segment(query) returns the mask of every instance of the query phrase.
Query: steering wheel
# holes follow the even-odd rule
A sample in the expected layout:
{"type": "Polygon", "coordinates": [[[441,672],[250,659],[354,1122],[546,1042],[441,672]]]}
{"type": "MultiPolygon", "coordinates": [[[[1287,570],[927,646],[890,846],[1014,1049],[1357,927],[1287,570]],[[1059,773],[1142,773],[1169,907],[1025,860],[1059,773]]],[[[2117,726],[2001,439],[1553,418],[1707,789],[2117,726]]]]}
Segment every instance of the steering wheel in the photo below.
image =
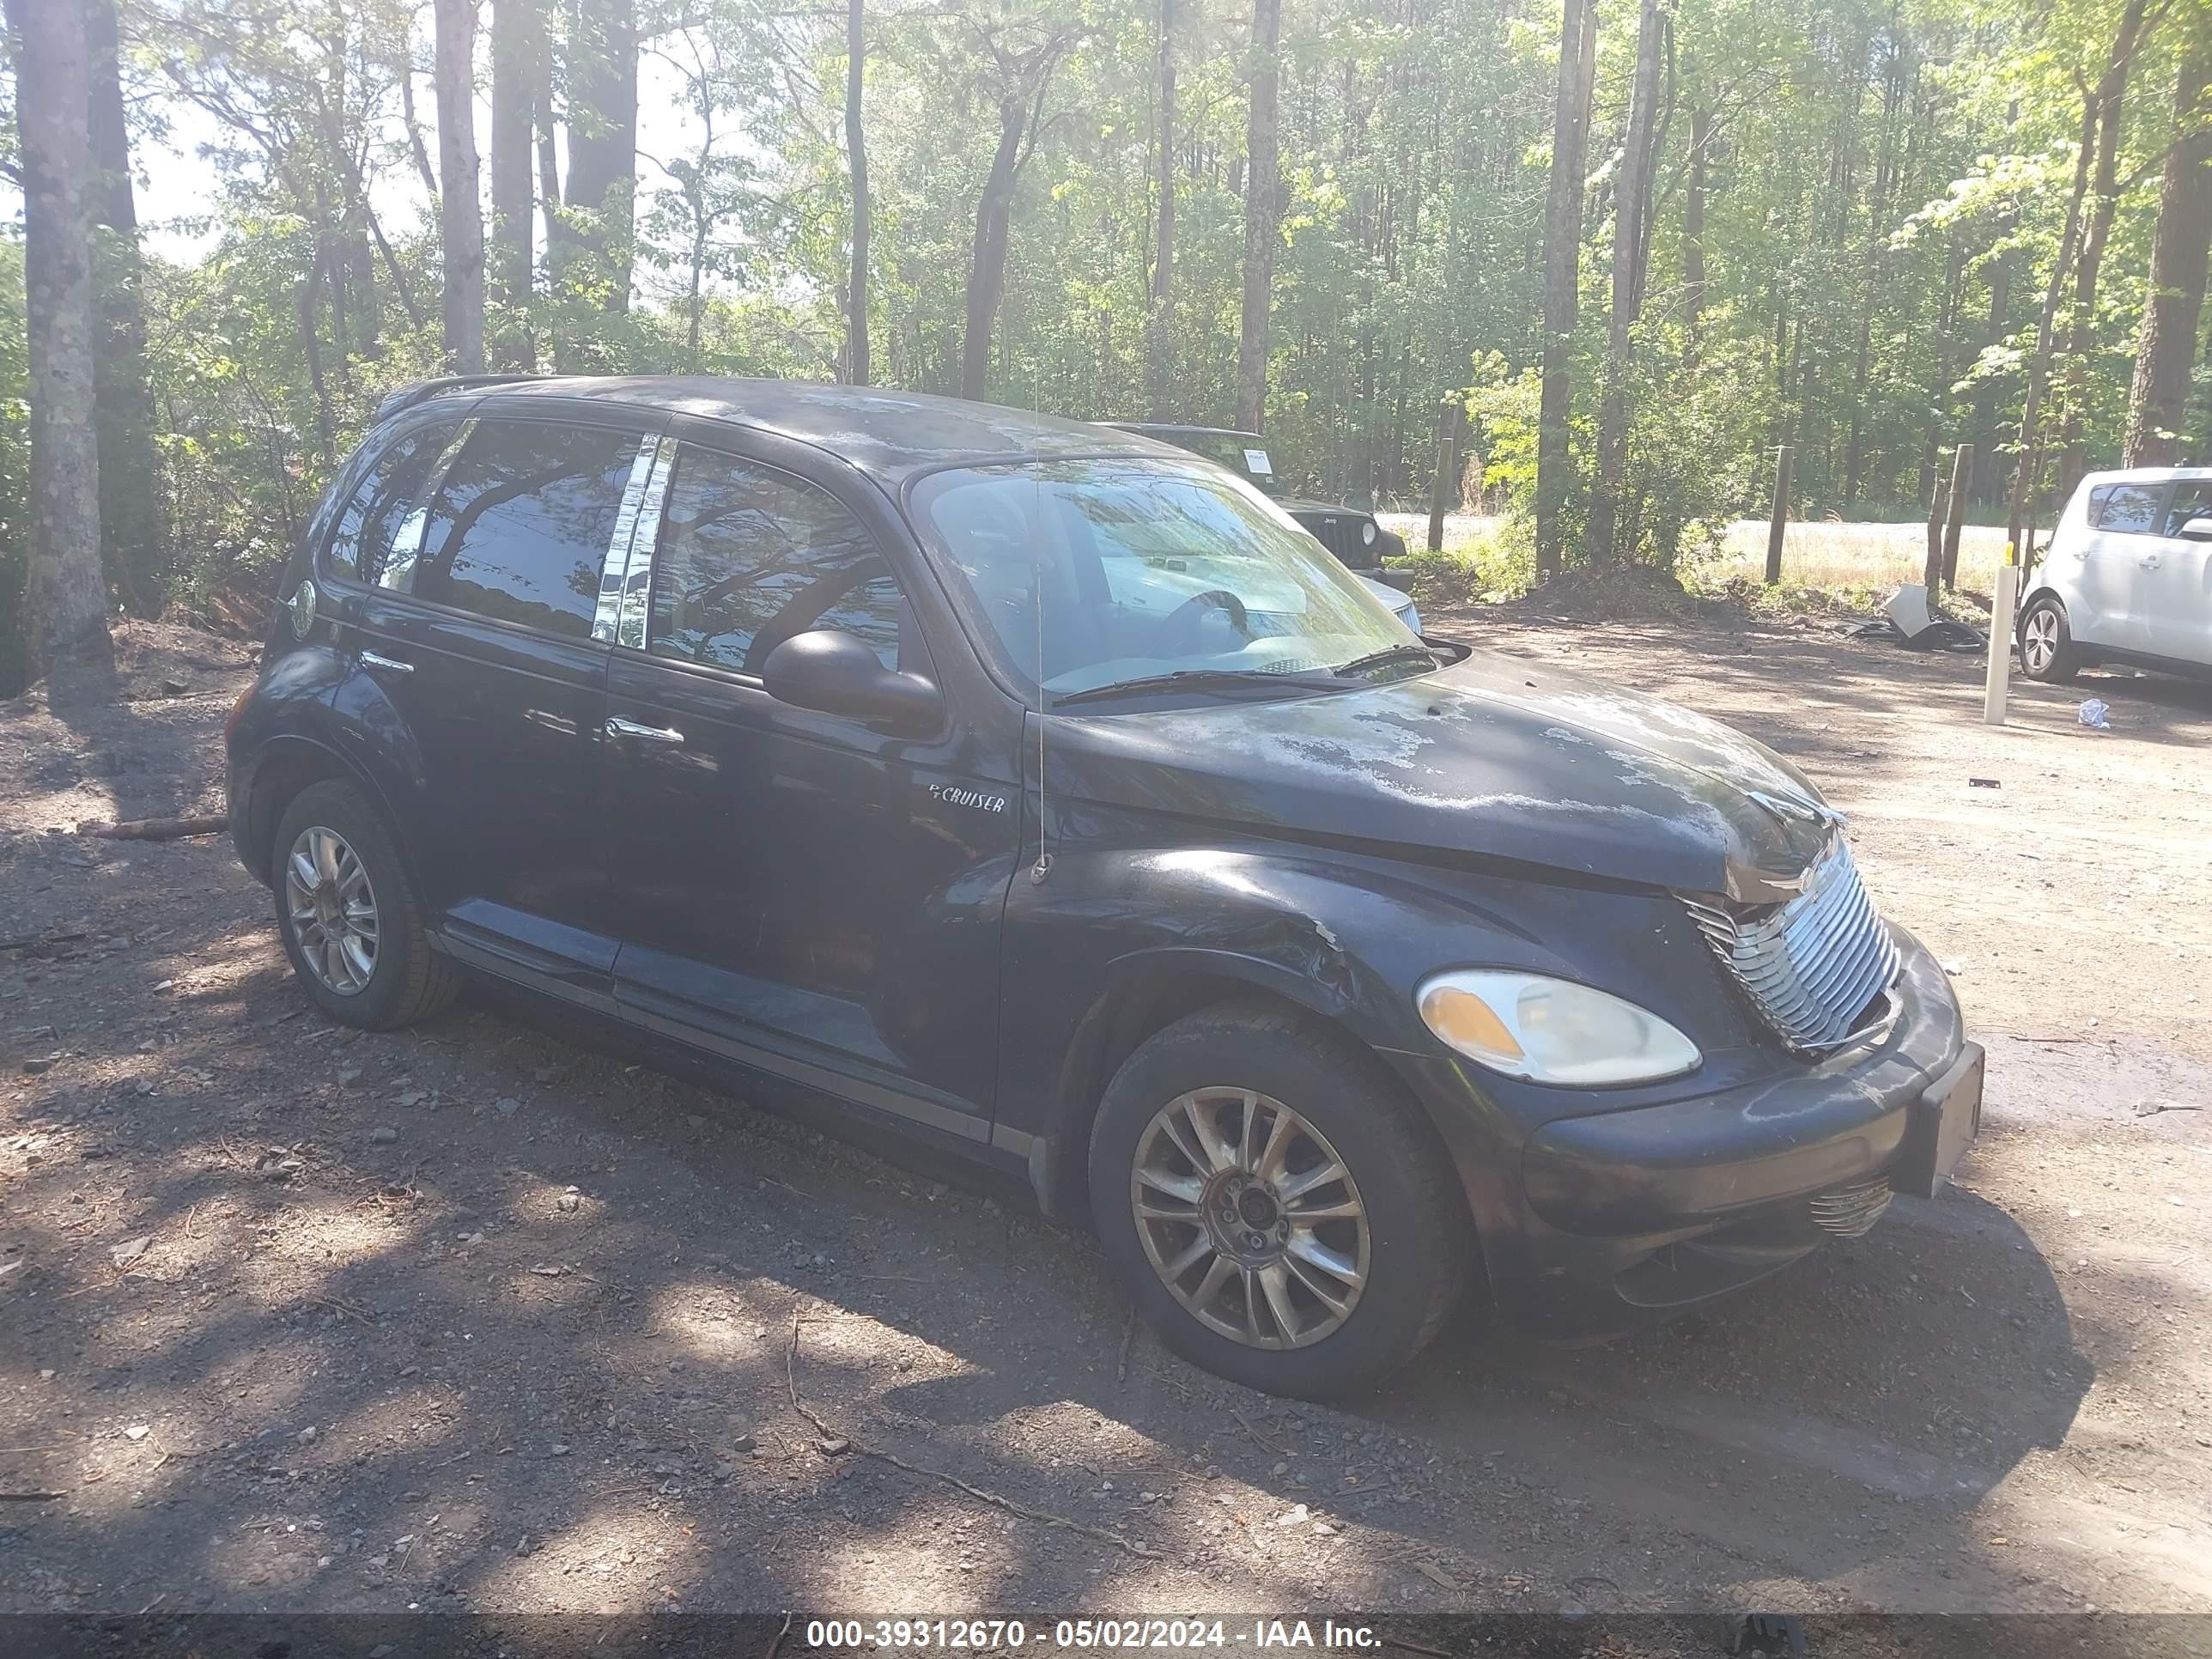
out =
{"type": "Polygon", "coordinates": [[[1181,634],[1188,631],[1198,617],[1209,608],[1223,611],[1238,635],[1248,641],[1251,638],[1247,606],[1237,595],[1225,590],[1211,590],[1188,598],[1167,617],[1165,626],[1171,633],[1181,634]]]}

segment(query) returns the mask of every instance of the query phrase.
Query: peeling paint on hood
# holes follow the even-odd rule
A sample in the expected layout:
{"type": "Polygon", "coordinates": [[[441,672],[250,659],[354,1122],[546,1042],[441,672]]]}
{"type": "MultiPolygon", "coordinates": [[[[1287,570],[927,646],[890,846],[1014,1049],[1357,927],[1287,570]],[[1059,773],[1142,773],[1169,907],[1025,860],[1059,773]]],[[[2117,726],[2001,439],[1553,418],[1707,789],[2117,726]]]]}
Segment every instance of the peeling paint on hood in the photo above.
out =
{"type": "Polygon", "coordinates": [[[1054,798],[1223,819],[1258,829],[1325,834],[1522,861],[1589,876],[1759,902],[1788,896],[1841,822],[1795,766],[1741,732],[1675,705],[1543,665],[1481,651],[1431,675],[1360,690],[1259,702],[1224,698],[1171,710],[1054,719],[1048,754],[1054,798]]]}

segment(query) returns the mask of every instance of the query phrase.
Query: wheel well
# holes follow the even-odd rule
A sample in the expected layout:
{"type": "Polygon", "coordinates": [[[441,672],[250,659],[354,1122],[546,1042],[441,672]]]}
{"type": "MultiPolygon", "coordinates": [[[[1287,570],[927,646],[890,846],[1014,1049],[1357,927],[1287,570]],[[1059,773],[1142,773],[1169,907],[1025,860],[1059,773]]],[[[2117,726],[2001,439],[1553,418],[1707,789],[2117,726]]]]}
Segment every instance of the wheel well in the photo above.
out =
{"type": "Polygon", "coordinates": [[[1054,1212],[1083,1216],[1088,1210],[1087,1158],[1090,1133],[1108,1084],[1130,1054],[1157,1032],[1193,1013],[1225,1001],[1262,994],[1243,981],[1206,973],[1179,973],[1144,979],[1107,995],[1086,1015],[1071,1044],[1062,1070],[1060,1112],[1048,1198],[1054,1212]]]}
{"type": "Polygon", "coordinates": [[[293,799],[310,785],[325,781],[351,781],[351,775],[342,762],[326,750],[304,744],[295,744],[276,750],[257,769],[250,799],[248,825],[253,872],[265,882],[273,880],[274,840],[278,824],[293,799]]]}

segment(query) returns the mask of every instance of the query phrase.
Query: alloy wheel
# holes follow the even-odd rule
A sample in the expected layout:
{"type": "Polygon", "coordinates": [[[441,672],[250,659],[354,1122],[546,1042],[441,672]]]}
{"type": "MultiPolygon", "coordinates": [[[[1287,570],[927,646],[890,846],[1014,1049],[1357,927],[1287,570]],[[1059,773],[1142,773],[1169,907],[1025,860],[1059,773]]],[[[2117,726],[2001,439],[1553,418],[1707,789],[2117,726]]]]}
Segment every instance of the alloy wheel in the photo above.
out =
{"type": "Polygon", "coordinates": [[[1365,1286],[1370,1269],[1370,1233],[1367,1212],[1347,1165],[1314,1125],[1279,1101],[1254,1091],[1218,1086],[1184,1093],[1157,1111],[1139,1139],[1130,1182],[1130,1200],[1139,1239],[1154,1270],[1183,1308],[1211,1330],[1248,1346],[1272,1349],[1306,1346],[1336,1332],[1353,1311],[1365,1286]]]}
{"type": "Polygon", "coordinates": [[[318,981],[337,994],[350,996],[363,991],[375,971],[380,939],[379,915],[374,890],[361,858],[341,836],[326,827],[310,825],[296,836],[286,861],[286,903],[300,954],[318,981]]]}
{"type": "Polygon", "coordinates": [[[2039,674],[2049,669],[2058,648],[2058,618],[2056,611],[2047,605],[2039,607],[2028,617],[2024,626],[2021,649],[2023,665],[2030,674],[2039,674]]]}

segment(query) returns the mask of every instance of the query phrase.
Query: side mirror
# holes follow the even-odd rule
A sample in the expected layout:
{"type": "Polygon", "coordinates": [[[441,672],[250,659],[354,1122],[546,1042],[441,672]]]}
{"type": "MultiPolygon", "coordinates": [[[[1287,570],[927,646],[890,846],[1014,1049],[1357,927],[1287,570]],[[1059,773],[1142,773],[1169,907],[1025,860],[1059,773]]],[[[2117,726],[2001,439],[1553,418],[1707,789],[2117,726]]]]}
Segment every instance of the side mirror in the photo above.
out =
{"type": "Polygon", "coordinates": [[[838,629],[817,629],[797,634],[776,645],[763,663],[763,688],[779,702],[851,718],[899,732],[918,734],[936,729],[944,708],[939,689],[919,675],[884,668],[873,649],[851,633],[838,629]]]}
{"type": "Polygon", "coordinates": [[[2197,541],[2212,541],[2212,515],[2199,515],[2191,518],[2184,523],[2177,533],[2181,538],[2197,541]]]}

